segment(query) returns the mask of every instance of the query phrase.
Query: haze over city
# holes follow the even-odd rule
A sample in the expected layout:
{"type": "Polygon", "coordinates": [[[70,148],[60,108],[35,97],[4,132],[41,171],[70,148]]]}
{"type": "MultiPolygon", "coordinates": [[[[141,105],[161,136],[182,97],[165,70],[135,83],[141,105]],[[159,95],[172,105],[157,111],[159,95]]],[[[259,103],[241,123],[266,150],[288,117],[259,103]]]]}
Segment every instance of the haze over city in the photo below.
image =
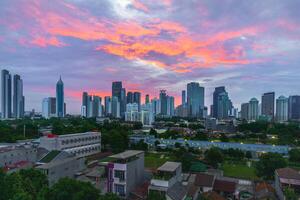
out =
{"type": "Polygon", "coordinates": [[[59,0],[45,1],[5,0],[0,2],[0,67],[22,76],[26,101],[25,110],[35,109],[40,112],[43,97],[55,96],[55,85],[61,75],[65,85],[65,99],[68,113],[79,115],[83,90],[103,97],[111,94],[111,81],[121,81],[127,90],[139,91],[152,97],[159,96],[159,89],[166,89],[169,94],[175,97],[175,105],[181,104],[181,90],[186,89],[186,84],[195,81],[205,88],[205,105],[209,107],[212,102],[212,94],[215,87],[224,85],[234,105],[239,108],[241,103],[249,101],[253,96],[259,99],[264,92],[276,91],[276,96],[299,94],[300,26],[299,1],[221,1],[216,0],[198,1],[165,0],[157,1],[141,0],[89,0],[85,1],[75,0],[63,1],[59,0]]]}

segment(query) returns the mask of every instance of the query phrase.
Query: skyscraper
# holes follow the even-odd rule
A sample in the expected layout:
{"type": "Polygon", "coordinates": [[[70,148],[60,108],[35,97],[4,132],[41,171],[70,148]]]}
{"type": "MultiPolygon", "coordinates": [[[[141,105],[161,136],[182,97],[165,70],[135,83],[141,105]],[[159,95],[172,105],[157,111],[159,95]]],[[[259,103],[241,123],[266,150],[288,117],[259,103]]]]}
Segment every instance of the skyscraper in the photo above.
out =
{"type": "Polygon", "coordinates": [[[64,105],[64,84],[61,78],[60,76],[60,78],[56,85],[56,113],[57,117],[64,117],[65,115],[64,110],[65,112],[64,105]]]}
{"type": "Polygon", "coordinates": [[[184,90],[182,90],[182,97],[181,101],[182,105],[186,104],[186,91],[184,90]]]}
{"type": "Polygon", "coordinates": [[[203,117],[204,101],[204,87],[200,87],[199,83],[194,82],[190,82],[192,83],[187,84],[187,103],[189,111],[189,115],[193,117],[203,117]]]}
{"type": "Polygon", "coordinates": [[[221,92],[223,93],[219,93],[218,98],[218,103],[217,110],[218,108],[217,118],[220,119],[225,119],[229,117],[229,112],[230,112],[232,108],[232,104],[231,100],[230,100],[227,92],[221,92]]]}
{"type": "Polygon", "coordinates": [[[219,87],[216,87],[214,92],[213,95],[213,116],[214,118],[218,118],[219,109],[218,108],[218,104],[219,94],[224,93],[222,92],[226,92],[225,89],[225,87],[223,86],[219,87]]]}
{"type": "Polygon", "coordinates": [[[248,115],[248,120],[257,120],[259,116],[258,115],[259,111],[258,110],[258,106],[259,102],[256,98],[252,98],[249,102],[248,115]]]}
{"type": "Polygon", "coordinates": [[[249,114],[249,103],[244,103],[242,104],[241,105],[241,119],[244,120],[248,120],[249,114]]]}
{"type": "Polygon", "coordinates": [[[300,96],[298,95],[293,95],[295,96],[290,96],[289,99],[288,112],[289,116],[289,120],[300,120],[300,96]]]}
{"type": "Polygon", "coordinates": [[[105,115],[106,116],[107,116],[111,115],[112,109],[111,101],[111,97],[107,96],[105,96],[104,101],[105,115]]]}
{"type": "Polygon", "coordinates": [[[14,75],[13,82],[13,117],[16,118],[22,118],[24,115],[25,98],[23,95],[23,82],[20,76],[18,75],[14,75]]]}
{"type": "Polygon", "coordinates": [[[159,97],[160,105],[160,114],[163,115],[167,115],[167,99],[166,90],[161,90],[160,93],[159,97]]]}
{"type": "MultiPolygon", "coordinates": [[[[118,114],[117,113],[121,114],[121,111],[123,114],[123,110],[122,108],[123,104],[122,100],[125,100],[123,99],[122,98],[122,83],[121,81],[117,81],[112,83],[112,105],[111,103],[112,110],[112,114],[114,117],[118,117],[114,115],[118,114]],[[118,107],[113,107],[116,106],[118,107]]],[[[124,90],[123,91],[124,93],[124,90]]]]}
{"type": "Polygon", "coordinates": [[[42,104],[42,116],[47,119],[51,118],[52,117],[56,117],[56,98],[54,97],[47,97],[49,98],[44,98],[42,104]]]}
{"type": "Polygon", "coordinates": [[[81,115],[83,117],[87,117],[88,115],[88,109],[89,111],[88,104],[88,94],[87,92],[83,92],[82,96],[82,100],[81,115]]]}
{"type": "Polygon", "coordinates": [[[150,103],[149,94],[146,94],[145,99],[145,104],[146,104],[150,103]]]}
{"type": "Polygon", "coordinates": [[[274,110],[275,98],[275,94],[274,92],[270,92],[268,93],[264,93],[262,96],[262,103],[261,107],[262,111],[262,115],[268,117],[269,119],[273,119],[274,117],[274,110]]]}
{"type": "Polygon", "coordinates": [[[97,96],[93,96],[93,107],[92,105],[93,109],[93,115],[91,116],[96,117],[101,117],[102,115],[102,106],[101,101],[102,101],[101,97],[97,96]]]}
{"type": "Polygon", "coordinates": [[[288,102],[289,104],[288,98],[284,97],[285,96],[280,96],[280,97],[276,99],[276,121],[281,122],[288,121],[288,102]]]}
{"type": "Polygon", "coordinates": [[[172,96],[167,96],[167,115],[170,116],[174,116],[174,97],[172,96]]]}
{"type": "Polygon", "coordinates": [[[134,92],[133,95],[133,103],[137,103],[138,104],[139,112],[141,108],[141,93],[139,92],[134,92]]]}
{"type": "Polygon", "coordinates": [[[127,92],[127,102],[126,100],[127,104],[132,103],[133,103],[133,92],[127,92]]]}
{"type": "Polygon", "coordinates": [[[11,118],[11,100],[12,92],[11,75],[10,75],[8,70],[2,70],[1,75],[1,104],[2,118],[4,119],[11,118]]]}
{"type": "Polygon", "coordinates": [[[126,100],[127,102],[126,95],[126,89],[124,88],[121,89],[121,94],[120,107],[120,111],[121,117],[124,117],[124,114],[126,110],[126,103],[127,105],[126,100]]]}

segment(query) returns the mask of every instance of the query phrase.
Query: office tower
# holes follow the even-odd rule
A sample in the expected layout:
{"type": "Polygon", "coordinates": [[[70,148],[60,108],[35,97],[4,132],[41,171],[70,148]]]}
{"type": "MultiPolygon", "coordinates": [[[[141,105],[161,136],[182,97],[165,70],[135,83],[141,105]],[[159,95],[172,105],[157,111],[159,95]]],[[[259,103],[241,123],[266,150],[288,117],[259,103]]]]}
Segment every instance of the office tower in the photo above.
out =
{"type": "Polygon", "coordinates": [[[47,119],[51,117],[49,117],[50,115],[50,105],[49,98],[44,98],[42,102],[42,116],[47,119]]]}
{"type": "Polygon", "coordinates": [[[160,93],[159,97],[160,103],[160,114],[163,115],[167,115],[167,99],[166,90],[161,90],[160,93]]]}
{"type": "Polygon", "coordinates": [[[133,95],[133,102],[138,104],[139,110],[140,112],[141,102],[141,93],[139,92],[134,92],[133,95]]]}
{"type": "Polygon", "coordinates": [[[87,92],[83,92],[82,96],[82,100],[81,115],[83,117],[87,117],[88,115],[88,94],[87,92]]]}
{"type": "Polygon", "coordinates": [[[60,76],[60,78],[56,85],[56,113],[57,117],[64,117],[65,113],[64,114],[65,109],[64,102],[64,84],[61,78],[60,76]]]}
{"type": "Polygon", "coordinates": [[[213,117],[214,113],[213,115],[214,112],[213,111],[214,105],[212,105],[214,104],[210,105],[210,117],[213,117]]]}
{"type": "Polygon", "coordinates": [[[112,106],[112,113],[111,113],[113,117],[118,118],[120,118],[120,103],[117,96],[113,96],[112,99],[111,106],[112,104],[111,108],[112,106]]]}
{"type": "Polygon", "coordinates": [[[18,75],[14,75],[13,80],[13,117],[16,118],[22,118],[24,115],[24,109],[25,103],[24,101],[25,99],[23,95],[23,82],[20,76],[18,75]]]}
{"type": "Polygon", "coordinates": [[[87,117],[89,118],[93,117],[93,97],[90,95],[88,95],[88,98],[87,105],[88,103],[87,108],[88,108],[87,111],[87,117]]]}
{"type": "Polygon", "coordinates": [[[160,100],[155,97],[155,98],[151,100],[152,110],[154,115],[160,114],[160,108],[161,108],[160,104],[160,100]]]}
{"type": "Polygon", "coordinates": [[[112,82],[112,97],[117,97],[119,101],[121,100],[122,84],[122,82],[120,81],[116,81],[118,82],[112,82]]]}
{"type": "Polygon", "coordinates": [[[293,95],[295,96],[290,96],[289,99],[288,111],[289,115],[289,120],[300,120],[300,96],[298,95],[293,95]]]}
{"type": "Polygon", "coordinates": [[[101,97],[97,96],[93,96],[93,104],[92,108],[93,106],[93,111],[91,112],[93,112],[92,116],[95,117],[101,117],[102,115],[102,106],[101,101],[102,101],[101,97]]]}
{"type": "Polygon", "coordinates": [[[219,109],[218,108],[218,104],[219,94],[226,92],[225,89],[225,87],[223,86],[219,87],[216,87],[214,92],[213,95],[213,107],[212,112],[213,110],[213,116],[214,118],[218,118],[219,109]]]}
{"type": "Polygon", "coordinates": [[[268,93],[264,93],[262,96],[262,108],[261,106],[262,111],[262,115],[268,117],[270,120],[274,118],[274,108],[275,94],[274,92],[270,92],[268,93]]]}
{"type": "Polygon", "coordinates": [[[182,105],[186,104],[186,91],[184,90],[182,90],[182,100],[181,98],[182,105]]]}
{"type": "Polygon", "coordinates": [[[249,103],[244,103],[242,104],[241,105],[241,119],[244,120],[248,120],[249,114],[249,103]]]}
{"type": "Polygon", "coordinates": [[[167,96],[167,115],[170,116],[174,116],[174,97],[172,96],[167,96]]]}
{"type": "Polygon", "coordinates": [[[132,121],[136,122],[140,121],[140,112],[138,110],[138,104],[136,103],[129,103],[126,105],[125,120],[126,121],[132,121]]]}
{"type": "Polygon", "coordinates": [[[111,101],[111,97],[107,96],[105,96],[104,100],[105,114],[107,116],[111,115],[112,111],[111,112],[112,108],[111,101]]]}
{"type": "Polygon", "coordinates": [[[126,103],[129,104],[129,103],[133,103],[133,92],[127,92],[127,99],[126,103]]]}
{"type": "Polygon", "coordinates": [[[192,83],[187,84],[187,103],[189,111],[189,115],[192,117],[203,117],[204,101],[204,87],[200,87],[199,83],[194,82],[190,82],[192,83]]]}
{"type": "Polygon", "coordinates": [[[52,117],[56,117],[56,98],[54,97],[47,97],[49,98],[44,98],[42,104],[42,116],[47,119],[51,118],[52,117]]]}
{"type": "Polygon", "coordinates": [[[288,106],[289,102],[288,98],[284,96],[280,96],[280,97],[276,99],[276,121],[281,122],[288,121],[288,106]]]}
{"type": "Polygon", "coordinates": [[[258,108],[259,102],[256,98],[252,98],[249,102],[248,109],[248,120],[257,120],[259,116],[258,114],[259,114],[258,108]]]}
{"type": "Polygon", "coordinates": [[[11,75],[10,75],[8,70],[2,70],[1,75],[1,106],[2,118],[5,119],[11,118],[11,101],[12,91],[11,75]]]}
{"type": "Polygon", "coordinates": [[[151,126],[154,121],[155,117],[154,119],[153,107],[151,103],[148,103],[141,106],[141,121],[143,125],[151,126]]]}
{"type": "Polygon", "coordinates": [[[218,98],[217,104],[218,102],[217,111],[218,109],[217,118],[220,119],[227,119],[229,117],[229,113],[233,106],[232,107],[232,103],[231,100],[230,100],[227,92],[221,92],[223,93],[219,93],[218,98]]]}
{"type": "Polygon", "coordinates": [[[150,103],[149,94],[146,94],[145,99],[145,104],[146,104],[150,103]]]}
{"type": "Polygon", "coordinates": [[[124,114],[126,110],[126,103],[127,105],[126,100],[127,102],[126,95],[126,89],[124,88],[121,89],[121,94],[120,107],[120,111],[121,117],[124,117],[124,114]]]}

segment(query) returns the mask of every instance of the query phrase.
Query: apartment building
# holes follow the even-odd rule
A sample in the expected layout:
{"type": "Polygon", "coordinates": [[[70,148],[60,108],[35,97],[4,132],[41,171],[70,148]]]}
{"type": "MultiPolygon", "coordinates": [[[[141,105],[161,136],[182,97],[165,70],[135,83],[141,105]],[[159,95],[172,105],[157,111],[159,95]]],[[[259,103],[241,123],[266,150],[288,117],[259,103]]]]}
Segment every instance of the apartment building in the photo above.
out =
{"type": "Polygon", "coordinates": [[[131,191],[135,189],[137,185],[142,184],[144,180],[144,152],[135,150],[129,150],[124,152],[110,156],[113,160],[108,165],[108,174],[107,187],[107,191],[114,193],[123,198],[127,198],[131,191]]]}
{"type": "Polygon", "coordinates": [[[40,142],[39,147],[45,148],[49,151],[55,150],[64,151],[79,157],[83,157],[95,154],[100,152],[101,150],[101,133],[99,132],[87,132],[83,133],[69,134],[63,135],[59,135],[49,134],[46,136],[40,138],[40,142]]]}

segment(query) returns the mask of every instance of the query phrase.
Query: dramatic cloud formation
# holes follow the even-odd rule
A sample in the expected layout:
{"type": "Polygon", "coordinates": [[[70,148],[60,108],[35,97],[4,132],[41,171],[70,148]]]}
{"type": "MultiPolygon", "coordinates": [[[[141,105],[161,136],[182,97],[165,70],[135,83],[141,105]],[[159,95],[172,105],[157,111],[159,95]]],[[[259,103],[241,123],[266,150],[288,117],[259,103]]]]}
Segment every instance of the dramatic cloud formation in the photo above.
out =
{"type": "MultiPolygon", "coordinates": [[[[111,81],[121,80],[127,90],[141,91],[156,97],[160,89],[167,89],[168,93],[177,97],[188,82],[195,81],[206,87],[206,105],[210,106],[213,87],[225,84],[233,101],[236,106],[254,96],[258,98],[263,92],[274,91],[279,95],[299,94],[299,80],[297,76],[300,72],[299,64],[300,58],[300,15],[298,10],[300,2],[296,0],[285,1],[277,0],[254,1],[208,0],[162,0],[158,1],[148,0],[87,0],[83,1],[73,0],[1,0],[0,5],[0,66],[21,75],[24,80],[27,110],[34,108],[40,111],[42,98],[55,95],[54,86],[60,74],[65,82],[67,107],[69,113],[79,113],[82,90],[102,96],[111,94],[111,81]]],[[[175,102],[180,104],[180,97],[175,102]]]]}

